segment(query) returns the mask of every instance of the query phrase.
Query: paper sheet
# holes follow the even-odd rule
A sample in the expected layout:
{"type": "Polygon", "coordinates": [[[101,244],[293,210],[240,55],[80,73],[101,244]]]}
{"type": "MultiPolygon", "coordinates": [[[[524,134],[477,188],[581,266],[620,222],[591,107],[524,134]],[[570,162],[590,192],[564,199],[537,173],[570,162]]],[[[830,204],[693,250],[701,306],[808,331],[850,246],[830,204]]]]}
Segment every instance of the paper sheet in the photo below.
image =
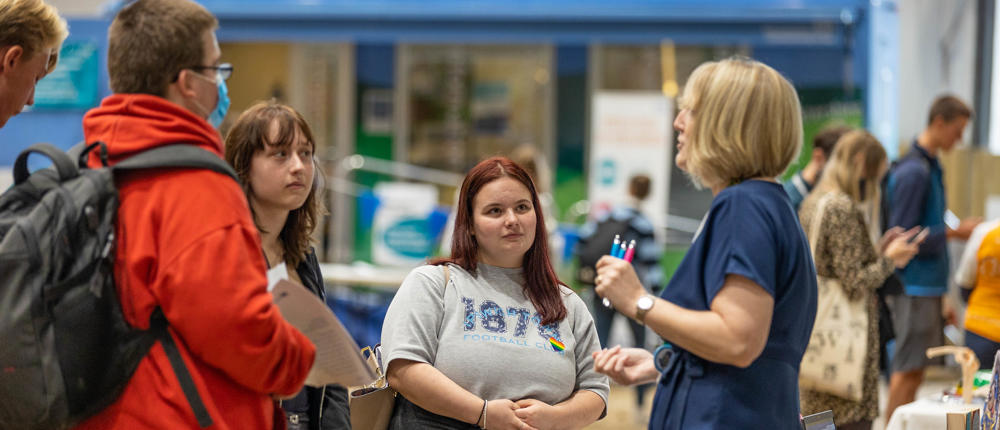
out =
{"type": "Polygon", "coordinates": [[[306,381],[306,385],[319,386],[336,383],[348,387],[365,385],[372,383],[376,377],[361,354],[360,349],[341,323],[325,304],[316,296],[303,286],[288,280],[279,280],[272,289],[274,301],[285,319],[313,342],[316,347],[316,359],[306,381]]]}
{"type": "Polygon", "coordinates": [[[272,268],[267,271],[268,287],[268,291],[271,292],[276,284],[282,279],[286,280],[290,279],[288,272],[287,267],[284,262],[283,262],[272,268]]]}

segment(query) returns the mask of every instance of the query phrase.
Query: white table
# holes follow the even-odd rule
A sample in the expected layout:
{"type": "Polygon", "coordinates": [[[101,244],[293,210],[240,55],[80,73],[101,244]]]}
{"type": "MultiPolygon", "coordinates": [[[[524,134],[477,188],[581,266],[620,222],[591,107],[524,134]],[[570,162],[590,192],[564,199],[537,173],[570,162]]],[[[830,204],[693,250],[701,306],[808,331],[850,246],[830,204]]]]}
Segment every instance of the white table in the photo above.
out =
{"type": "Polygon", "coordinates": [[[332,285],[361,286],[375,288],[395,292],[412,268],[350,264],[321,264],[320,267],[325,283],[332,285]]]}
{"type": "Polygon", "coordinates": [[[946,403],[932,399],[920,399],[914,402],[900,406],[894,412],[885,430],[944,430],[947,425],[947,412],[963,412],[975,407],[982,408],[982,403],[965,404],[959,403],[946,403]]]}

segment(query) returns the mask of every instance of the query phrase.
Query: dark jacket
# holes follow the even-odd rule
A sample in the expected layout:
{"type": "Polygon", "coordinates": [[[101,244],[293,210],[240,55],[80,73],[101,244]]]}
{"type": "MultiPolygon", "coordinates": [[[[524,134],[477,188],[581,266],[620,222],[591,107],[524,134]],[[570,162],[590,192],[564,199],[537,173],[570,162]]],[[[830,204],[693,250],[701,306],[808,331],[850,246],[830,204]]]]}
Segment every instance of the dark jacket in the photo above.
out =
{"type": "Polygon", "coordinates": [[[917,226],[928,227],[930,234],[920,246],[919,253],[900,271],[907,295],[937,297],[946,293],[950,267],[947,249],[944,217],[947,207],[943,182],[943,174],[939,161],[915,142],[910,152],[896,163],[889,173],[887,198],[890,204],[887,227],[897,226],[907,229],[917,226]]]}
{"type": "MultiPolygon", "coordinates": [[[[351,429],[347,389],[339,385],[327,385],[325,389],[314,387],[306,387],[294,398],[282,402],[282,408],[288,413],[309,413],[309,430],[351,429]]],[[[302,262],[296,267],[296,271],[304,286],[325,302],[325,289],[322,276],[314,250],[311,249],[302,262]]]]}

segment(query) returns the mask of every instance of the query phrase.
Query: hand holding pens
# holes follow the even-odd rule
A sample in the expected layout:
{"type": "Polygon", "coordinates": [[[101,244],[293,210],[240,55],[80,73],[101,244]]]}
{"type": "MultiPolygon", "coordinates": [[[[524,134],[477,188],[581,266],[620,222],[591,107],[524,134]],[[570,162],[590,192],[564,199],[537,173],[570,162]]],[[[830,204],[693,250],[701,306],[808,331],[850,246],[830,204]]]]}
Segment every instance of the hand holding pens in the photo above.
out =
{"type": "MultiPolygon", "coordinates": [[[[630,241],[627,247],[618,234],[616,234],[609,255],[614,257],[623,259],[630,264],[634,257],[636,241],[634,239],[630,241]]],[[[612,306],[609,299],[603,297],[602,302],[603,306],[610,309],[612,306]]]]}

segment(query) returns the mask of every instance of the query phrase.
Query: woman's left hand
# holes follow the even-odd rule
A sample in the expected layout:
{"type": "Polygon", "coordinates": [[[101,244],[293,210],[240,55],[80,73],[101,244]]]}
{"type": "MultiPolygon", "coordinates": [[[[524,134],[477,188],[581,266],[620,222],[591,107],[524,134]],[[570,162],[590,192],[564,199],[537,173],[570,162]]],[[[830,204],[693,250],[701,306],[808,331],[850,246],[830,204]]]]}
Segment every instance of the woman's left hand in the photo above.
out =
{"type": "Polygon", "coordinates": [[[540,430],[548,430],[555,429],[558,424],[563,421],[559,415],[559,411],[556,407],[535,399],[520,399],[515,403],[519,408],[514,411],[515,415],[531,427],[540,430]]]}
{"type": "Polygon", "coordinates": [[[597,275],[595,279],[595,292],[600,296],[609,300],[616,309],[623,311],[626,316],[633,317],[635,303],[645,292],[631,264],[622,259],[605,255],[596,263],[597,275]]]}

